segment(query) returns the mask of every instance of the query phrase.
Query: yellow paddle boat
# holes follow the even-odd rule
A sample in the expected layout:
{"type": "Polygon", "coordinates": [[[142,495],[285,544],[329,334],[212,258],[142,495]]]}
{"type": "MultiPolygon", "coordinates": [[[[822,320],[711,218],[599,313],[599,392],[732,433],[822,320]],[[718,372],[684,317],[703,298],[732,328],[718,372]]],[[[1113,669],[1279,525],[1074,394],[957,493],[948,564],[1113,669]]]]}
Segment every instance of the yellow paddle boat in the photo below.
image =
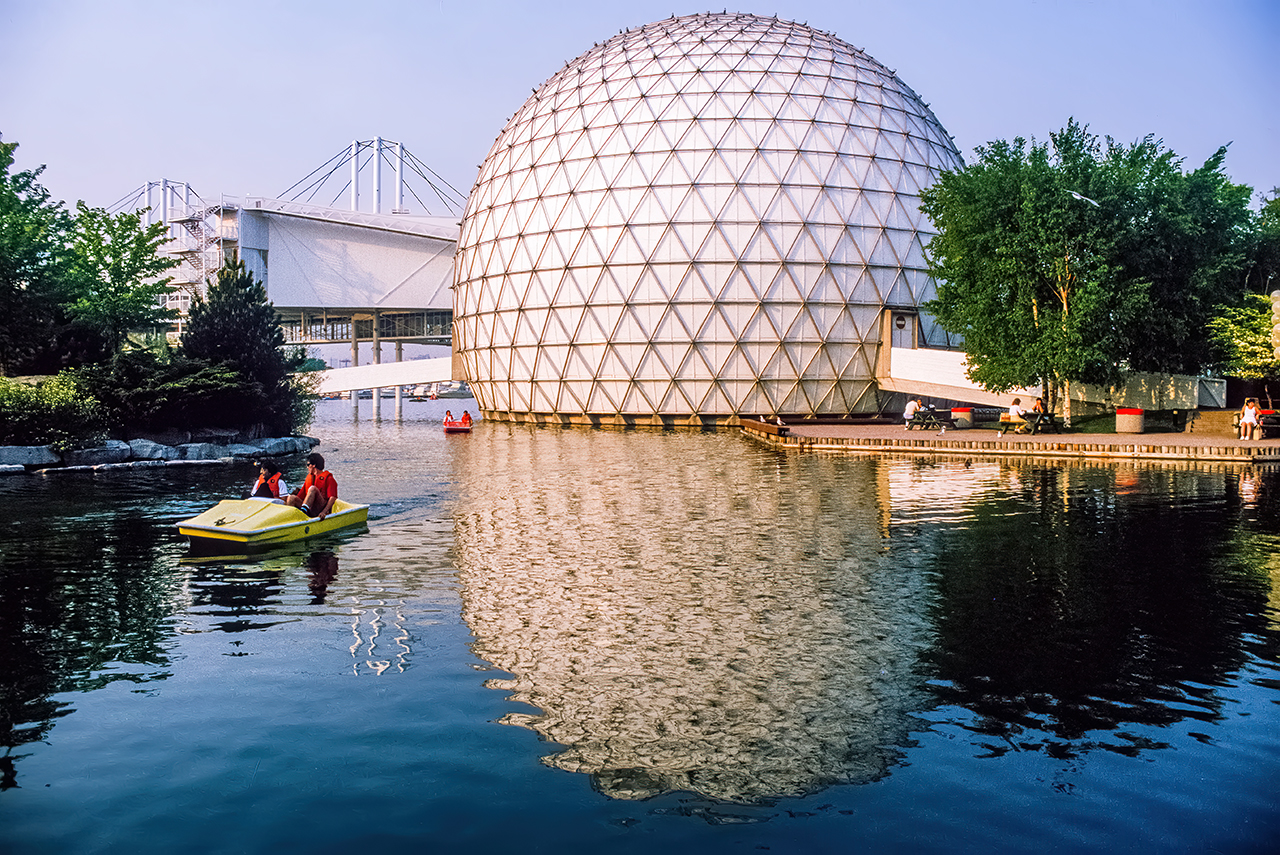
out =
{"type": "Polygon", "coordinates": [[[308,516],[300,510],[286,505],[257,499],[221,500],[217,505],[194,517],[178,522],[176,526],[181,534],[191,538],[193,543],[219,541],[251,546],[270,546],[289,543],[353,526],[366,524],[369,507],[336,500],[333,511],[322,520],[308,516]]]}

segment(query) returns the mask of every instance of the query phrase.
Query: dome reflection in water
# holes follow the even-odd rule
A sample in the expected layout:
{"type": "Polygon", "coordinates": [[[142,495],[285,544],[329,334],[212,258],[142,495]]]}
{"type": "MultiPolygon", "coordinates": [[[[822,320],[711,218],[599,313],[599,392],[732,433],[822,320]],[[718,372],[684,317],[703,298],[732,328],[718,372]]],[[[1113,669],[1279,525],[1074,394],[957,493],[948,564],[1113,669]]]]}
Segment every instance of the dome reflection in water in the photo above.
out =
{"type": "Polygon", "coordinates": [[[1249,645],[1269,636],[1269,573],[1249,556],[1224,505],[1242,501],[1239,475],[1167,468],[1075,467],[1054,464],[789,456],[753,449],[709,460],[708,437],[687,434],[637,439],[617,434],[497,427],[474,437],[458,459],[461,494],[456,528],[464,618],[476,636],[474,652],[513,676],[489,683],[537,709],[503,719],[532,729],[558,747],[543,759],[552,766],[590,774],[598,790],[628,800],[680,789],[727,801],[760,802],[880,778],[898,761],[916,730],[961,726],[990,757],[1015,749],[1066,758],[1098,750],[1131,754],[1162,745],[1129,727],[1220,718],[1222,701],[1214,687],[1246,660],[1249,645]]]}

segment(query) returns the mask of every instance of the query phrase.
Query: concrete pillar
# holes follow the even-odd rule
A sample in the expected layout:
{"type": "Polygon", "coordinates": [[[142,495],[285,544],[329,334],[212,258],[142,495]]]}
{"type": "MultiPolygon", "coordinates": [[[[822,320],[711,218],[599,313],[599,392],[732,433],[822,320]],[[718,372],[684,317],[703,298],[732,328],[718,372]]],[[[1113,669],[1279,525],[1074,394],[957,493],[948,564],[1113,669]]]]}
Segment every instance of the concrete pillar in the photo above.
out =
{"type": "MultiPolygon", "coordinates": [[[[395,417],[397,421],[402,420],[403,392],[403,387],[398,384],[395,388],[395,417]]],[[[395,360],[398,364],[403,361],[403,342],[397,341],[395,345],[395,360]]]]}
{"type": "MultiPolygon", "coordinates": [[[[379,312],[373,311],[372,330],[373,362],[376,366],[381,364],[381,342],[379,336],[379,312]]],[[[375,420],[381,420],[381,387],[376,387],[372,390],[373,414],[375,420]]]]}
{"type": "MultiPolygon", "coordinates": [[[[356,321],[353,313],[350,320],[351,326],[351,355],[352,353],[351,364],[353,368],[359,366],[359,353],[358,348],[359,342],[356,330],[356,321]]],[[[352,405],[352,412],[353,418],[358,418],[358,390],[354,389],[350,391],[350,397],[352,405]]]]}

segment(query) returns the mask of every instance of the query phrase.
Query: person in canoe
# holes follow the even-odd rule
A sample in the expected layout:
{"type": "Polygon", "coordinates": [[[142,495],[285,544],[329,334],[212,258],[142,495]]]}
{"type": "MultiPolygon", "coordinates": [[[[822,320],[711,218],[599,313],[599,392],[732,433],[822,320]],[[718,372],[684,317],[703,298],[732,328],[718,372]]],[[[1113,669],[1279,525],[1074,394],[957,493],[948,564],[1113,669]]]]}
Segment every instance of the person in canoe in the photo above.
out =
{"type": "Polygon", "coordinates": [[[285,498],[285,504],[298,508],[309,516],[322,520],[331,512],[338,497],[336,479],[326,470],[323,456],[314,452],[307,456],[308,475],[301,488],[285,498]]]}
{"type": "Polygon", "coordinates": [[[270,461],[259,461],[259,476],[257,480],[251,487],[249,493],[249,498],[259,499],[280,503],[289,492],[288,488],[277,465],[270,461]]]}

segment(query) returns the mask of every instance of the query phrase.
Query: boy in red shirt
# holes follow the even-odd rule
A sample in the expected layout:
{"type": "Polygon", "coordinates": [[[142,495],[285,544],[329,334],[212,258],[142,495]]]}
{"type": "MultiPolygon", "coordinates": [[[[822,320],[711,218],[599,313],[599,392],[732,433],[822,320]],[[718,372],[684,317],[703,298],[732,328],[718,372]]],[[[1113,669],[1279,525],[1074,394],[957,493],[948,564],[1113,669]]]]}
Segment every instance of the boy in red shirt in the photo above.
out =
{"type": "Polygon", "coordinates": [[[303,485],[299,490],[285,498],[285,504],[297,507],[309,516],[323,520],[332,510],[337,497],[336,479],[324,469],[325,461],[321,454],[313,452],[307,456],[308,473],[303,485]]]}

